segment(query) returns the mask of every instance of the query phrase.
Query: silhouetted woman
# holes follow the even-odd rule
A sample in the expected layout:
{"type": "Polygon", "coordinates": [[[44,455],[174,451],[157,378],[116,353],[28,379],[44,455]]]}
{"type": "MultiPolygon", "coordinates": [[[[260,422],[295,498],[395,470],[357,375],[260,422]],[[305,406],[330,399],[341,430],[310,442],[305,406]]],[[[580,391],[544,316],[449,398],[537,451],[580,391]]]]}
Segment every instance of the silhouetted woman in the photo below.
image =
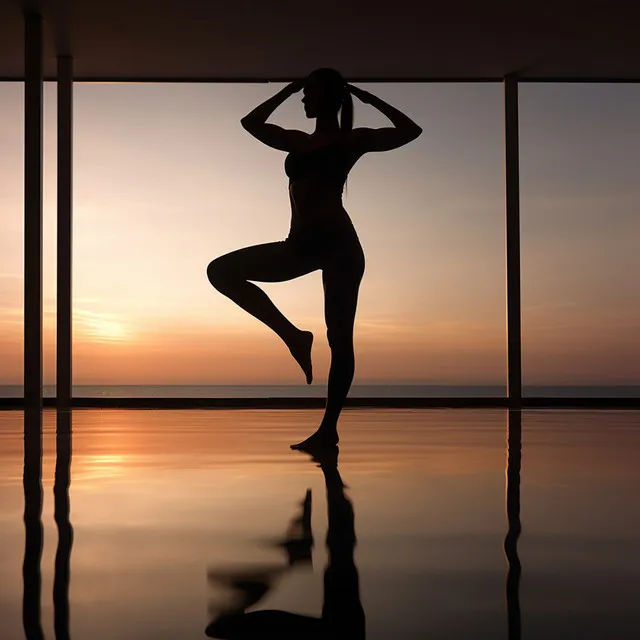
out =
{"type": "Polygon", "coordinates": [[[325,304],[325,319],[331,358],[325,414],[317,431],[308,439],[291,448],[308,450],[338,444],[337,422],[352,382],[355,368],[353,333],[359,287],[365,268],[364,254],[352,222],[342,203],[343,188],[349,172],[359,158],[367,152],[392,150],[417,139],[422,131],[411,119],[376,96],[346,83],[340,73],[332,69],[316,69],[305,80],[293,82],[241,119],[242,126],[265,145],[287,152],[284,169],[290,180],[289,189],[292,216],[290,232],[286,240],[247,247],[222,256],[209,263],[207,274],[212,285],[274,331],[285,343],[305,374],[308,385],[312,382],[311,354],[313,335],[294,326],[275,306],[264,292],[250,281],[277,282],[290,280],[317,270],[322,269],[325,304]],[[266,122],[275,109],[289,97],[302,89],[306,117],[316,119],[315,131],[311,134],[296,130],[288,130],[266,122]],[[363,128],[352,129],[353,110],[352,95],[373,106],[389,118],[395,127],[377,129],[363,128]]]}

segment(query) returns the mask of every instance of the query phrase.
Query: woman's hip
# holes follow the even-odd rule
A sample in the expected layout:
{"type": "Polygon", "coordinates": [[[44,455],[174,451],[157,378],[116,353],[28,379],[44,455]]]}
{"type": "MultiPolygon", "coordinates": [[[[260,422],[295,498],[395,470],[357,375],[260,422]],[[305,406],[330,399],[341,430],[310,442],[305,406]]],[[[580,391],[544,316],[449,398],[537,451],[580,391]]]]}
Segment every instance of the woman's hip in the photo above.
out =
{"type": "Polygon", "coordinates": [[[308,257],[316,258],[323,263],[322,268],[326,264],[349,264],[356,268],[361,264],[364,270],[364,253],[359,239],[353,225],[339,224],[341,225],[302,225],[292,228],[285,242],[294,251],[308,257]]]}

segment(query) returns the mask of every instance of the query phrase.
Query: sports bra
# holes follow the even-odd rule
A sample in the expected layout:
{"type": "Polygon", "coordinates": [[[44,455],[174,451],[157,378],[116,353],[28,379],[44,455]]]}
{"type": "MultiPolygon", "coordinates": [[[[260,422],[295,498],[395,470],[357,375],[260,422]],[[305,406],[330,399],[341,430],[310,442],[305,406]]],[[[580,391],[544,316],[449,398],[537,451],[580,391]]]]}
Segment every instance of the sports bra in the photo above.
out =
{"type": "Polygon", "coordinates": [[[343,185],[347,177],[348,172],[347,155],[342,139],[337,141],[311,150],[291,152],[286,157],[284,165],[285,171],[291,181],[313,176],[343,185]]]}

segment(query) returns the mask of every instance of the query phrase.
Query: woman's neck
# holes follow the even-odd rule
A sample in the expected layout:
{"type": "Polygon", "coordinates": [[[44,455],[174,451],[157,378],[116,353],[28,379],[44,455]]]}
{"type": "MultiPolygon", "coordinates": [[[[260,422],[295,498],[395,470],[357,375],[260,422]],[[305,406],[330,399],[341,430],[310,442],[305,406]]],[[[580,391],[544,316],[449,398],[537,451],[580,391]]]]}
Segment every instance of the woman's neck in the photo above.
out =
{"type": "Polygon", "coordinates": [[[337,116],[331,116],[329,117],[318,117],[316,120],[316,125],[315,130],[313,135],[335,135],[340,133],[340,127],[338,121],[337,116]]]}

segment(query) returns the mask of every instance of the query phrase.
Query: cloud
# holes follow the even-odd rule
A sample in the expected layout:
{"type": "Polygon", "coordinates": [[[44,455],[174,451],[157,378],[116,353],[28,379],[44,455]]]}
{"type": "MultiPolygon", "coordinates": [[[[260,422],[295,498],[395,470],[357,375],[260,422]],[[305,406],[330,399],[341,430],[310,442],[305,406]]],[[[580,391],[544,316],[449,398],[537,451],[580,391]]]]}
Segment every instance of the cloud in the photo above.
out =
{"type": "Polygon", "coordinates": [[[135,333],[132,327],[121,314],[108,314],[100,312],[95,312],[85,309],[73,308],[73,321],[74,341],[117,344],[131,341],[135,339],[135,333]]]}

